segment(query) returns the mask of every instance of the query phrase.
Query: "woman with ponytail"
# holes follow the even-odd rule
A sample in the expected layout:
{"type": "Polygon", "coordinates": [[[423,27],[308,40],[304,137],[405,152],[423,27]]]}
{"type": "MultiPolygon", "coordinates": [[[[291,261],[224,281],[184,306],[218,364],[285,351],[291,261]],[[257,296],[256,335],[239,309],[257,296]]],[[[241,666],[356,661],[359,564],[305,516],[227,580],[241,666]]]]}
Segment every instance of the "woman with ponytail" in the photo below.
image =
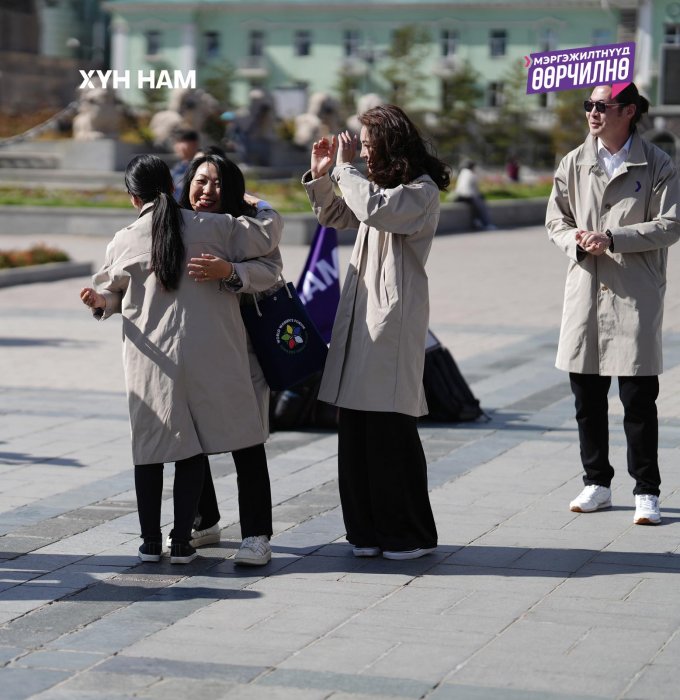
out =
{"type": "MultiPolygon", "coordinates": [[[[271,560],[272,510],[270,482],[264,443],[232,451],[237,476],[238,502],[242,542],[234,560],[236,564],[258,566],[267,564],[271,560]]],[[[184,188],[178,201],[181,207],[201,213],[226,213],[235,216],[255,216],[258,210],[270,208],[267,203],[246,194],[244,176],[236,163],[218,154],[208,154],[194,158],[187,172],[184,188]]],[[[199,283],[219,280],[226,294],[232,296],[236,294],[241,303],[251,302],[252,294],[270,293],[282,285],[280,278],[282,262],[278,247],[267,255],[253,260],[234,263],[209,254],[193,257],[188,265],[190,275],[199,283]]],[[[204,482],[199,502],[195,528],[191,534],[191,544],[195,547],[218,543],[221,535],[219,506],[209,464],[206,463],[204,482]]],[[[248,350],[251,378],[260,409],[263,424],[268,430],[270,391],[249,339],[248,350]]],[[[170,533],[168,539],[170,544],[175,533],[170,533]]]]}
{"type": "Polygon", "coordinates": [[[245,333],[236,296],[223,294],[217,281],[196,285],[185,270],[190,258],[205,253],[228,260],[241,261],[270,254],[279,244],[283,220],[272,209],[263,209],[251,217],[222,214],[199,214],[181,209],[173,199],[173,182],[167,165],[154,155],[135,156],[126,169],[125,180],[132,204],[140,212],[136,222],[116,233],[107,249],[105,264],[93,278],[93,287],[81,289],[81,299],[101,321],[118,312],[123,316],[123,354],[131,427],[135,482],[142,539],[139,556],[143,561],[159,561],[162,555],[161,512],[164,462],[175,462],[174,517],[171,563],[189,563],[197,555],[190,543],[191,531],[202,486],[208,454],[227,452],[263,443],[265,434],[250,376],[245,333]]]}

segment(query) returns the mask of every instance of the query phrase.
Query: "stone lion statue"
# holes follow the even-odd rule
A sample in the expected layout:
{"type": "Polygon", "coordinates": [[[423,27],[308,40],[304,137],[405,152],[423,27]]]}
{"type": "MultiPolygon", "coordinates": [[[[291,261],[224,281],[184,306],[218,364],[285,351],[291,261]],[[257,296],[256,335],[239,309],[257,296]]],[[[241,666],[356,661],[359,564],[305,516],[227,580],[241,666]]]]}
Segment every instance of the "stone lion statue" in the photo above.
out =
{"type": "Polygon", "coordinates": [[[377,93],[368,93],[359,97],[357,101],[357,113],[351,116],[347,120],[346,125],[349,131],[353,133],[359,133],[361,129],[361,124],[358,119],[359,115],[373,108],[384,104],[384,100],[377,93]]]}
{"type": "Polygon", "coordinates": [[[323,136],[336,133],[341,129],[339,114],[339,102],[326,92],[317,92],[310,96],[306,113],[299,115],[295,118],[295,130],[293,141],[296,146],[303,148],[309,148],[313,143],[323,136]]]}
{"type": "Polygon", "coordinates": [[[221,112],[219,102],[210,94],[199,88],[181,88],[172,90],[169,98],[168,109],[160,111],[153,115],[149,127],[153,135],[155,146],[163,148],[171,148],[173,135],[180,129],[189,129],[202,133],[207,120],[211,117],[219,116],[221,112]]]}
{"type": "Polygon", "coordinates": [[[88,88],[83,90],[80,96],[78,111],[73,120],[73,135],[75,141],[89,141],[110,138],[117,138],[121,130],[125,114],[125,106],[118,98],[114,89],[110,85],[105,88],[98,86],[88,88]]]}

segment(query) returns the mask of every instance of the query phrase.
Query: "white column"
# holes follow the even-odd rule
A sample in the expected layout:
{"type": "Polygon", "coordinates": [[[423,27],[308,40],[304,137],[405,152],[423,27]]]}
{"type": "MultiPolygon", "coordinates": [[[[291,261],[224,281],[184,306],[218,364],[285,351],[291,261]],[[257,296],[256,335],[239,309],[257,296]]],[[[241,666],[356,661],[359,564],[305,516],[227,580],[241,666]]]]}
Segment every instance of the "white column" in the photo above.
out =
{"type": "Polygon", "coordinates": [[[126,68],[131,69],[129,58],[127,54],[128,48],[128,25],[126,21],[121,18],[116,18],[111,23],[111,30],[112,34],[111,45],[111,66],[113,70],[123,74],[126,68]]]}
{"type": "Polygon", "coordinates": [[[180,54],[181,68],[183,73],[197,68],[196,30],[196,24],[191,22],[184,25],[182,31],[182,45],[180,54]]]}
{"type": "Polygon", "coordinates": [[[644,91],[648,90],[651,84],[653,58],[652,53],[653,45],[652,41],[653,21],[653,5],[652,0],[640,0],[638,11],[638,25],[636,37],[634,80],[638,88],[644,91]]]}

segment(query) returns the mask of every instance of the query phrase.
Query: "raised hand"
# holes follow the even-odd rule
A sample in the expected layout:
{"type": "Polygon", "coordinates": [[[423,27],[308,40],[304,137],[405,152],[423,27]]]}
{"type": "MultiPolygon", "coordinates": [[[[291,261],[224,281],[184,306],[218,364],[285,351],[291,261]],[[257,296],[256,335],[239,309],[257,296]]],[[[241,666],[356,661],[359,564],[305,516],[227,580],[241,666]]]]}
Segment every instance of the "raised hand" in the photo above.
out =
{"type": "Polygon", "coordinates": [[[337,164],[350,163],[354,160],[356,156],[358,139],[357,141],[357,135],[351,136],[347,130],[338,134],[339,144],[339,148],[337,156],[337,164]]]}
{"type": "Polygon", "coordinates": [[[334,135],[330,140],[326,137],[322,137],[319,141],[314,142],[312,146],[311,157],[311,169],[312,177],[316,179],[326,174],[332,166],[337,152],[338,146],[337,138],[334,135]]]}

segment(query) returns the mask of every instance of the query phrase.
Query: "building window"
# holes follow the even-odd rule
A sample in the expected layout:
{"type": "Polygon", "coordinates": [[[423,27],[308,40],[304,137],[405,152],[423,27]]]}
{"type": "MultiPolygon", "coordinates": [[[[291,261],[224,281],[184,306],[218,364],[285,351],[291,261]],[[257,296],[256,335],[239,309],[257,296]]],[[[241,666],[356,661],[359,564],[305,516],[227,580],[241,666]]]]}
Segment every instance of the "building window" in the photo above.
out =
{"type": "Polygon", "coordinates": [[[311,53],[311,32],[308,30],[299,30],[295,32],[294,39],[294,51],[296,56],[309,56],[311,53]]]}
{"type": "Polygon", "coordinates": [[[539,44],[540,52],[549,52],[557,49],[557,34],[555,30],[549,28],[541,31],[539,37],[539,44]]]}
{"type": "Polygon", "coordinates": [[[145,32],[146,44],[146,56],[155,56],[160,53],[161,45],[161,32],[154,30],[145,32]]]}
{"type": "Polygon", "coordinates": [[[343,36],[343,41],[344,57],[355,57],[360,55],[360,32],[357,30],[351,29],[353,30],[345,30],[343,36]]]}
{"type": "Polygon", "coordinates": [[[441,30],[441,53],[442,57],[450,57],[455,55],[459,36],[457,31],[446,29],[441,30]]]}
{"type": "Polygon", "coordinates": [[[490,56],[495,57],[503,56],[506,54],[507,34],[507,30],[491,30],[489,36],[489,42],[490,56]]]}
{"type": "Polygon", "coordinates": [[[600,28],[593,30],[592,39],[592,45],[595,46],[603,45],[611,43],[611,34],[609,29],[604,29],[600,28]]]}
{"type": "Polygon", "coordinates": [[[262,57],[264,54],[264,49],[265,35],[263,31],[258,30],[250,31],[249,38],[249,57],[262,57]]]}
{"type": "Polygon", "coordinates": [[[664,27],[664,43],[667,44],[680,45],[680,24],[666,24],[664,27]]]}
{"type": "Polygon", "coordinates": [[[619,21],[617,31],[617,43],[630,42],[634,42],[636,38],[637,27],[638,23],[638,13],[637,9],[619,9],[619,21]]]}
{"type": "Polygon", "coordinates": [[[220,57],[220,36],[218,32],[214,32],[205,32],[204,36],[205,50],[205,55],[207,59],[215,59],[220,57]]]}
{"type": "Polygon", "coordinates": [[[489,82],[487,90],[487,103],[489,107],[500,107],[503,103],[503,90],[504,86],[503,82],[489,82]]]}

